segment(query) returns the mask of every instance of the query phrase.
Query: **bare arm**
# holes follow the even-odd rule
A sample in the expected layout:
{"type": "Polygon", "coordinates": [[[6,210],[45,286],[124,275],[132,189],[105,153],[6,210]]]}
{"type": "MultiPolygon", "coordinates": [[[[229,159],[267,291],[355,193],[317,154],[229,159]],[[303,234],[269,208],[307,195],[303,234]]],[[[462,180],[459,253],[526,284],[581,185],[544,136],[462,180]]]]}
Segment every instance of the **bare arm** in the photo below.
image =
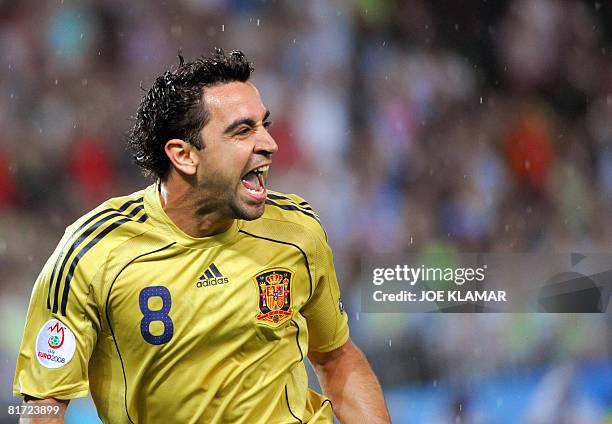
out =
{"type": "Polygon", "coordinates": [[[355,423],[382,424],[390,423],[390,418],[386,408],[381,387],[377,379],[362,352],[349,339],[347,343],[338,349],[326,353],[310,352],[308,356],[313,365],[326,396],[331,399],[335,414],[342,423],[350,424],[355,423]]]}
{"type": "Polygon", "coordinates": [[[28,396],[24,397],[24,405],[36,405],[55,406],[59,406],[59,411],[57,414],[49,415],[42,417],[30,418],[22,417],[19,422],[19,424],[64,424],[64,415],[69,402],[68,400],[57,400],[52,398],[46,399],[38,399],[28,396]]]}

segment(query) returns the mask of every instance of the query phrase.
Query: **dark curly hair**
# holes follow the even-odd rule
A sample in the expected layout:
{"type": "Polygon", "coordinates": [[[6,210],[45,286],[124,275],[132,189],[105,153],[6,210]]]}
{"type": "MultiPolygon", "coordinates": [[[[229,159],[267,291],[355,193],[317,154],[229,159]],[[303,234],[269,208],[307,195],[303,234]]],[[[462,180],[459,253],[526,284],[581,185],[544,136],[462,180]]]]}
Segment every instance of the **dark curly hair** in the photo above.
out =
{"type": "Polygon", "coordinates": [[[179,66],[166,72],[157,78],[141,101],[134,119],[134,124],[127,136],[127,144],[132,153],[136,164],[140,166],[146,176],[165,178],[170,170],[170,162],[164,150],[165,143],[174,138],[181,139],[201,149],[200,133],[209,118],[202,101],[204,87],[216,84],[236,81],[247,82],[254,68],[241,51],[225,52],[217,47],[209,57],[202,57],[186,63],[179,53],[179,66]]]}

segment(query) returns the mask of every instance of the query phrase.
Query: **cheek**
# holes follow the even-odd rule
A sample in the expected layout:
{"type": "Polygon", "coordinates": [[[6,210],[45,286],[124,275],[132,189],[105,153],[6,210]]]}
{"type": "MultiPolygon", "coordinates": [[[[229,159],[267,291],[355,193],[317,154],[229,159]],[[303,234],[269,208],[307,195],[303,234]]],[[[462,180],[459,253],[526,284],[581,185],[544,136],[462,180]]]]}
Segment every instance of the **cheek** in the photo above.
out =
{"type": "Polygon", "coordinates": [[[236,149],[225,149],[225,151],[217,151],[214,155],[210,155],[203,163],[203,171],[204,179],[210,181],[215,181],[221,183],[235,183],[239,182],[242,175],[248,162],[248,156],[237,154],[236,149]]]}

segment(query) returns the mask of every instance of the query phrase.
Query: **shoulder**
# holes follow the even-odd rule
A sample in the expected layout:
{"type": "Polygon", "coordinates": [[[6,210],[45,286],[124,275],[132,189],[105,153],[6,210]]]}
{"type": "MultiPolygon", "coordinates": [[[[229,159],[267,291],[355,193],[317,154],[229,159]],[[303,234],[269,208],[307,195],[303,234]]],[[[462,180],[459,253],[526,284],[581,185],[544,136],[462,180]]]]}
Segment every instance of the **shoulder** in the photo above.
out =
{"type": "Polygon", "coordinates": [[[144,208],[143,190],[128,195],[109,199],[94,209],[82,216],[66,228],[66,234],[73,234],[85,229],[93,230],[107,223],[125,219],[131,221],[140,222],[144,222],[147,218],[144,208]]]}
{"type": "Polygon", "coordinates": [[[148,216],[145,210],[143,195],[143,190],[128,195],[109,199],[68,226],[64,237],[66,245],[62,253],[67,254],[66,249],[78,249],[80,258],[90,251],[97,253],[89,255],[98,258],[104,256],[117,245],[129,239],[139,235],[149,230],[148,216]]]}
{"type": "Polygon", "coordinates": [[[148,217],[144,209],[142,192],[137,192],[130,195],[110,199],[69,225],[52,258],[46,265],[44,274],[49,285],[47,304],[56,313],[61,305],[61,314],[66,315],[67,299],[72,288],[79,288],[82,292],[87,287],[94,277],[103,266],[112,249],[122,243],[148,230],[146,223],[148,217]]]}
{"type": "Polygon", "coordinates": [[[267,237],[293,244],[304,245],[327,245],[327,234],[324,230],[318,215],[306,200],[296,194],[286,194],[268,190],[268,197],[266,201],[266,208],[262,217],[253,221],[245,221],[242,226],[242,232],[253,233],[262,237],[267,237]]]}
{"type": "Polygon", "coordinates": [[[266,203],[266,209],[262,218],[272,220],[290,223],[302,227],[304,231],[309,231],[327,243],[327,234],[324,229],[318,214],[306,200],[297,194],[287,194],[274,191],[269,191],[266,203]]]}

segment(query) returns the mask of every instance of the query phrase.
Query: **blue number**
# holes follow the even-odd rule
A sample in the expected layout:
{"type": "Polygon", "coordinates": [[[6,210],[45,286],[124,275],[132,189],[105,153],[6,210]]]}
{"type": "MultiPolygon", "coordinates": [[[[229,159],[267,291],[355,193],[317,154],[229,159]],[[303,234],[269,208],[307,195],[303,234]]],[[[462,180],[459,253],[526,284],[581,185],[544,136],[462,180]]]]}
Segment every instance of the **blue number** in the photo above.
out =
{"type": "Polygon", "coordinates": [[[145,341],[154,345],[160,345],[169,342],[173,336],[173,322],[169,315],[171,307],[171,295],[169,290],[163,286],[152,286],[143,288],[140,293],[139,300],[140,309],[143,315],[141,322],[141,333],[145,341]],[[164,324],[164,332],[160,335],[152,335],[149,328],[151,322],[160,321],[164,324]],[[148,300],[152,297],[159,297],[162,301],[162,307],[158,310],[150,310],[148,304],[148,300]]]}

